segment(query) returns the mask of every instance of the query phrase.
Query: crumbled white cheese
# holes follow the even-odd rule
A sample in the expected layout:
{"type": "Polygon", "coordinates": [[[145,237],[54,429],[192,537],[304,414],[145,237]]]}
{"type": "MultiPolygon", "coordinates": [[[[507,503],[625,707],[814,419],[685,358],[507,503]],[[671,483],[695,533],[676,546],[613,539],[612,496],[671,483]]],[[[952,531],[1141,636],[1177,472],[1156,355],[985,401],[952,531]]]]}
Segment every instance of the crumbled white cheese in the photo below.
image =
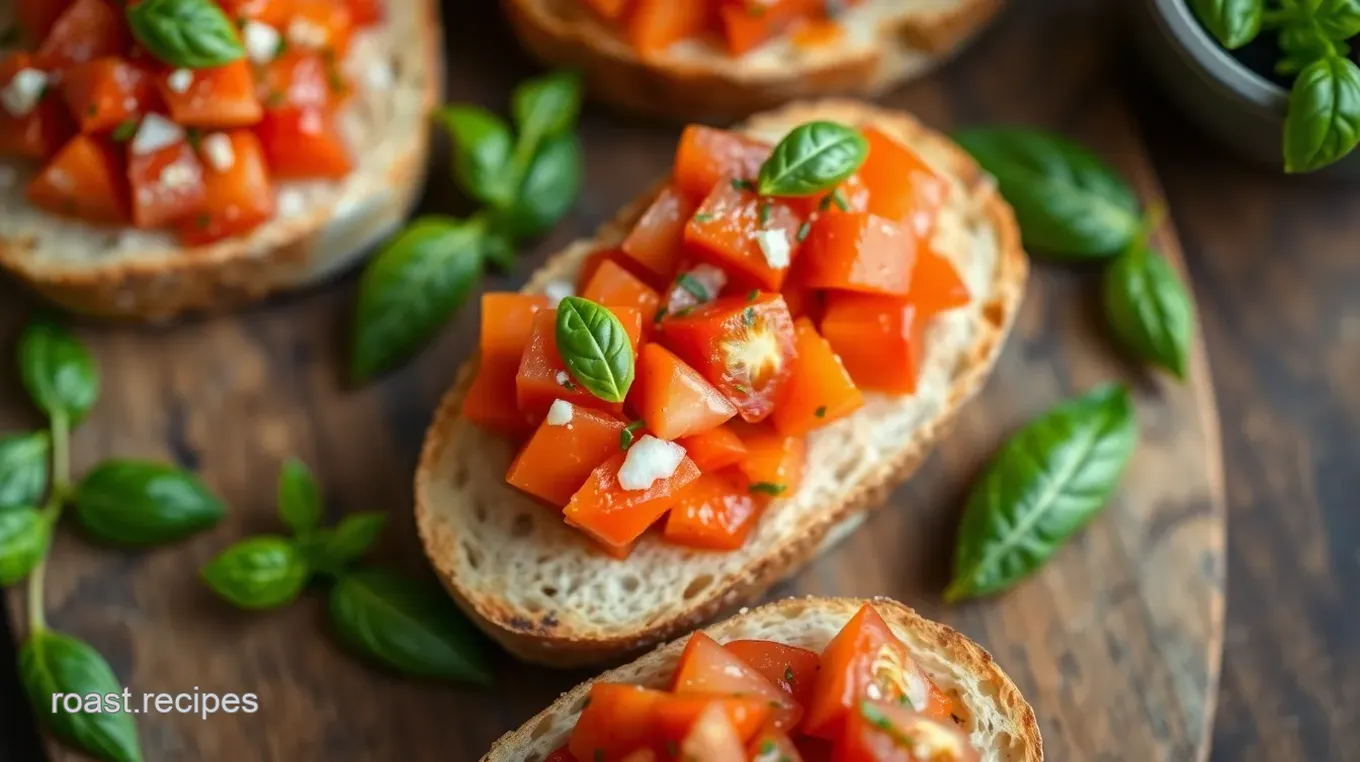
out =
{"type": "Polygon", "coordinates": [[[150,113],[143,118],[138,130],[131,143],[130,150],[133,155],[146,155],[172,145],[184,139],[185,135],[184,130],[176,123],[158,114],[150,113]]]}
{"type": "Polygon", "coordinates": [[[281,217],[287,217],[296,215],[302,212],[305,206],[305,200],[301,192],[293,188],[286,188],[279,191],[277,195],[277,202],[278,212],[281,217]]]}
{"type": "Polygon", "coordinates": [[[200,144],[204,155],[210,165],[219,172],[227,172],[234,166],[236,158],[232,141],[226,134],[218,132],[206,136],[200,144]]]}
{"type": "Polygon", "coordinates": [[[373,63],[365,68],[364,75],[366,83],[370,90],[381,91],[389,89],[395,83],[395,75],[391,66],[386,60],[373,63]]]}
{"type": "Polygon", "coordinates": [[[194,75],[191,70],[184,68],[180,68],[173,71],[167,78],[166,82],[169,89],[174,92],[180,94],[184,94],[192,87],[194,80],[194,75]]]}
{"type": "Polygon", "coordinates": [[[273,26],[255,21],[248,21],[242,29],[243,44],[251,60],[258,64],[265,64],[274,60],[279,50],[281,39],[281,35],[273,26]]]}
{"type": "Polygon", "coordinates": [[[564,371],[558,371],[555,377],[557,385],[565,387],[570,383],[570,376],[564,371]]]}
{"type": "Polygon", "coordinates": [[[551,405],[548,411],[545,421],[547,425],[554,426],[569,426],[573,419],[573,415],[574,409],[571,403],[565,401],[557,398],[551,405]]]}
{"type": "Polygon", "coordinates": [[[160,184],[164,189],[173,191],[187,186],[195,182],[198,178],[196,167],[188,165],[183,161],[176,161],[163,169],[159,177],[160,184]]]}
{"type": "Polygon", "coordinates": [[[289,25],[287,32],[289,42],[299,47],[320,49],[325,47],[329,42],[329,32],[327,28],[305,18],[295,18],[289,25]]]}
{"type": "Polygon", "coordinates": [[[659,439],[650,435],[645,435],[631,446],[617,476],[620,487],[626,491],[636,491],[649,489],[657,480],[672,476],[686,455],[686,449],[675,443],[659,439]]]}
{"type": "Polygon", "coordinates": [[[555,307],[565,298],[575,295],[575,290],[572,284],[568,282],[554,280],[546,284],[544,288],[544,292],[548,299],[550,306],[555,307]]]}
{"type": "Polygon", "coordinates": [[[755,233],[758,244],[766,261],[771,268],[778,269],[786,269],[790,263],[791,248],[784,231],[780,230],[762,229],[755,233]]]}
{"type": "Polygon", "coordinates": [[[6,111],[16,117],[23,117],[32,112],[42,97],[49,83],[49,76],[41,70],[26,68],[16,73],[7,87],[0,91],[0,99],[6,111]]]}

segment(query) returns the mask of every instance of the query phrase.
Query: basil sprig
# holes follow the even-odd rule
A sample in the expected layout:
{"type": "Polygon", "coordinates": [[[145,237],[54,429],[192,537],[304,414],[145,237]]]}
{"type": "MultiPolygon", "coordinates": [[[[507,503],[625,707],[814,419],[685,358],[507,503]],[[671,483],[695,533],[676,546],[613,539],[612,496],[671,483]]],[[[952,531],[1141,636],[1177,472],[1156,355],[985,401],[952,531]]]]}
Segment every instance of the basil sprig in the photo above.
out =
{"type": "Polygon", "coordinates": [[[20,507],[0,511],[0,586],[14,585],[26,578],[47,554],[51,538],[52,528],[49,516],[34,507],[20,507]]]}
{"type": "Polygon", "coordinates": [[[77,423],[85,417],[99,396],[100,382],[93,358],[78,340],[50,318],[42,317],[30,324],[21,337],[19,347],[19,369],[24,385],[36,405],[49,416],[61,416],[71,423],[77,423]]]}
{"type": "Polygon", "coordinates": [[[1195,330],[1195,311],[1192,297],[1176,271],[1161,255],[1138,242],[1116,258],[1103,274],[1103,301],[1108,322],[1114,334],[1135,357],[1166,369],[1180,379],[1186,377],[1189,353],[1195,330]]]}
{"type": "Polygon", "coordinates": [[[1360,68],[1350,59],[1331,53],[1311,63],[1299,73],[1291,91],[1284,129],[1284,168],[1289,173],[1314,171],[1350,154],[1360,142],[1360,68]]]}
{"type": "Polygon", "coordinates": [[[815,121],[799,125],[780,141],[760,169],[756,183],[756,190],[761,195],[790,196],[810,196],[832,189],[860,168],[868,156],[868,142],[858,130],[838,123],[826,121],[815,121]]]}
{"type": "Polygon", "coordinates": [[[48,477],[47,466],[51,440],[46,432],[39,431],[0,437],[0,512],[7,508],[37,505],[46,489],[48,477]]]}
{"type": "Polygon", "coordinates": [[[466,195],[486,206],[465,220],[433,216],[417,220],[382,247],[361,278],[352,342],[351,371],[355,380],[365,380],[398,366],[427,344],[468,297],[487,267],[504,270],[513,267],[515,246],[546,231],[564,216],[578,196],[582,173],[580,144],[573,132],[581,101],[579,78],[571,73],[556,73],[522,83],[513,93],[512,106],[517,134],[505,120],[481,107],[466,105],[447,106],[438,113],[438,122],[448,131],[453,145],[454,178],[466,195]]]}
{"type": "Polygon", "coordinates": [[[246,52],[236,28],[218,5],[211,0],[144,0],[127,5],[126,14],[129,27],[136,40],[155,57],[173,66],[198,69],[220,66],[239,60],[245,56],[246,52]]]}
{"type": "Polygon", "coordinates": [[[1100,513],[1112,494],[1135,448],[1137,427],[1133,405],[1125,388],[1108,384],[1062,404],[1025,426],[999,451],[973,488],[964,513],[955,551],[953,579],[945,593],[946,600],[953,601],[999,593],[1036,570],[1079,529],[1100,513]]]}
{"type": "Polygon", "coordinates": [[[592,301],[579,297],[567,297],[558,304],[556,322],[556,339],[558,351],[571,377],[593,395],[608,402],[618,403],[624,400],[634,379],[635,363],[634,351],[628,334],[621,321],[608,309],[592,301]]]}

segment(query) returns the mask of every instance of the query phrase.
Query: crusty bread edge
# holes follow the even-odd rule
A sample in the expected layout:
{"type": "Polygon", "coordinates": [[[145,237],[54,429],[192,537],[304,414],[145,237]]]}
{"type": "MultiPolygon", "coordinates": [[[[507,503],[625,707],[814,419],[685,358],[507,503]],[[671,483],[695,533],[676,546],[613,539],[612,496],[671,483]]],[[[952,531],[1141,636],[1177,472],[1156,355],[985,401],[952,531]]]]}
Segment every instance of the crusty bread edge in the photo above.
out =
{"type": "MultiPolygon", "coordinates": [[[[1023,746],[1023,757],[1012,762],[1043,762],[1043,748],[1041,734],[1034,711],[1011,679],[984,648],[949,626],[922,617],[910,607],[886,598],[876,598],[871,601],[848,598],[792,598],[764,605],[704,629],[720,642],[730,639],[724,635],[747,621],[777,616],[787,618],[811,607],[839,609],[847,620],[865,603],[870,602],[896,633],[910,632],[953,665],[963,668],[980,682],[995,687],[997,705],[1023,746]]],[[[649,662],[664,665],[678,663],[688,637],[664,645],[630,664],[604,673],[575,687],[518,729],[502,736],[482,758],[480,762],[508,762],[519,759],[512,756],[531,742],[536,728],[562,714],[580,714],[572,709],[582,704],[594,683],[601,682],[628,682],[633,666],[649,662]]]]}
{"type": "MultiPolygon", "coordinates": [[[[858,101],[833,100],[794,105],[753,118],[751,124],[797,124],[816,118],[833,118],[852,123],[863,121],[887,127],[893,134],[916,141],[938,141],[955,175],[976,200],[997,235],[998,259],[993,297],[980,310],[986,325],[961,363],[963,370],[953,378],[943,409],[905,448],[884,463],[839,505],[832,506],[807,528],[799,540],[751,563],[736,583],[725,588],[716,586],[696,599],[694,607],[645,629],[605,640],[580,638],[515,625],[523,616],[496,599],[472,596],[459,585],[454,565],[455,549],[438,545],[430,528],[432,511],[424,503],[427,481],[433,478],[477,367],[475,360],[464,365],[440,404],[426,438],[415,478],[415,519],[426,553],[452,597],[481,629],[522,660],[562,668],[611,662],[689,629],[733,605],[756,598],[774,584],[796,571],[829,546],[841,524],[860,519],[865,511],[880,506],[894,487],[912,474],[936,442],[947,433],[960,407],[979,389],[992,368],[1023,298],[1028,266],[1013,211],[975,162],[960,148],[926,128],[909,115],[858,101]]],[[[627,206],[596,235],[627,229],[645,210],[648,194],[627,206]]],[[[562,266],[557,256],[548,261],[535,277],[562,266]]]]}
{"type": "Polygon", "coordinates": [[[729,121],[794,101],[840,95],[874,97],[929,69],[920,60],[922,53],[934,63],[948,56],[984,27],[1002,8],[1005,0],[964,0],[952,11],[900,16],[879,34],[880,46],[855,50],[813,66],[791,65],[769,75],[754,76],[741,68],[738,59],[682,64],[671,60],[648,62],[603,30],[600,22],[564,19],[554,15],[543,0],[502,0],[502,5],[521,43],[537,58],[553,66],[575,68],[584,74],[591,97],[630,112],[662,119],[729,121]]]}
{"type": "MultiPolygon", "coordinates": [[[[250,237],[202,247],[186,247],[165,259],[138,260],[79,268],[41,268],[28,264],[32,240],[0,238],[0,266],[37,293],[70,312],[100,318],[130,321],[161,321],[187,313],[220,313],[256,302],[278,292],[307,287],[346,270],[408,217],[423,188],[430,146],[429,131],[423,126],[410,136],[408,149],[384,171],[383,186],[372,188],[371,199],[354,204],[352,213],[335,214],[330,205],[319,206],[303,216],[278,222],[283,231],[273,230],[284,242],[262,253],[252,251],[250,237]]],[[[443,49],[438,0],[404,0],[418,4],[426,75],[422,90],[422,112],[431,114],[443,97],[443,49]]]]}

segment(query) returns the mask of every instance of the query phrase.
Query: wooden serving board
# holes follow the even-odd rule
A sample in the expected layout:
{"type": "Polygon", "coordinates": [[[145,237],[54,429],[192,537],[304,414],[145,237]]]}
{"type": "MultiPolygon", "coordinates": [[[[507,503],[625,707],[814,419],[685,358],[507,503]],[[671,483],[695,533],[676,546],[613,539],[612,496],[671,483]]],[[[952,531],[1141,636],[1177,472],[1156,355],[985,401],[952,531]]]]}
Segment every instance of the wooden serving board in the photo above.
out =
{"type": "MultiPolygon", "coordinates": [[[[1035,705],[1050,760],[1205,759],[1218,674],[1223,618],[1224,514],[1215,407],[1204,352],[1196,352],[1185,386],[1149,377],[1112,354],[1094,297],[1096,272],[1037,265],[1018,326],[987,388],[921,472],[847,541],[772,593],[894,596],[982,641],[1035,705]],[[1108,379],[1126,379],[1137,389],[1142,441],[1122,489],[1107,511],[1034,578],[996,599],[948,608],[940,600],[966,485],[995,447],[1024,420],[1067,395],[1108,379]]],[[[49,622],[94,642],[134,692],[257,692],[259,714],[140,716],[147,760],[470,760],[588,673],[543,672],[497,656],[497,689],[484,693],[398,679],[353,661],[330,639],[319,594],[278,612],[251,615],[229,609],[204,589],[196,572],[217,551],[248,533],[277,531],[273,488],[280,461],[295,454],[313,465],[325,485],[331,519],[358,510],[389,509],[392,519],[381,556],[417,574],[429,573],[411,528],[411,472],[433,406],[476,339],[477,311],[467,309],[430,353],[380,384],[357,392],[340,383],[354,279],[234,316],[154,329],[81,327],[104,372],[104,398],[74,439],[76,472],[111,454],[167,458],[196,469],[232,504],[231,515],[214,530],[172,547],[139,554],[102,549],[64,531],[56,543],[47,589],[49,622]]],[[[1030,0],[1013,8],[970,51],[930,80],[909,87],[887,100],[941,126],[1012,120],[1060,129],[1096,147],[1131,178],[1145,200],[1159,197],[1158,182],[1109,66],[1110,12],[1087,0],[1030,0]]],[[[591,109],[583,123],[589,177],[578,208],[512,277],[487,283],[488,288],[514,288],[532,264],[574,236],[586,233],[667,168],[679,127],[643,124],[591,109]]],[[[488,2],[460,8],[450,29],[450,97],[502,109],[513,81],[530,72],[488,2]]],[[[0,431],[38,424],[9,372],[0,373],[0,431]]],[[[436,169],[425,208],[445,212],[461,209],[445,172],[436,169]]],[[[0,290],[0,332],[15,336],[25,317],[17,291],[0,290]]],[[[1180,248],[1169,225],[1154,238],[1161,251],[1180,265],[1180,248]]],[[[20,634],[22,595],[13,592],[9,609],[20,634]]],[[[48,743],[55,760],[72,756],[48,743]]]]}

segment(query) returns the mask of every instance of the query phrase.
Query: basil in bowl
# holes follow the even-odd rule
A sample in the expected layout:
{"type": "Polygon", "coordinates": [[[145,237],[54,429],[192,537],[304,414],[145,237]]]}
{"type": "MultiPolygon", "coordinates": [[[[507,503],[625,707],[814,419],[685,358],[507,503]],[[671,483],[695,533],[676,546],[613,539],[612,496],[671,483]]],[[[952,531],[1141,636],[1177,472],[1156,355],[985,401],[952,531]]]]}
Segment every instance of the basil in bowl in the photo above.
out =
{"type": "Polygon", "coordinates": [[[1173,102],[1214,139],[1248,159],[1289,173],[1320,173],[1328,177],[1360,179],[1360,155],[1353,150],[1360,141],[1360,71],[1347,41],[1360,33],[1360,3],[1355,0],[1137,0],[1136,38],[1146,61],[1173,102]]]}

